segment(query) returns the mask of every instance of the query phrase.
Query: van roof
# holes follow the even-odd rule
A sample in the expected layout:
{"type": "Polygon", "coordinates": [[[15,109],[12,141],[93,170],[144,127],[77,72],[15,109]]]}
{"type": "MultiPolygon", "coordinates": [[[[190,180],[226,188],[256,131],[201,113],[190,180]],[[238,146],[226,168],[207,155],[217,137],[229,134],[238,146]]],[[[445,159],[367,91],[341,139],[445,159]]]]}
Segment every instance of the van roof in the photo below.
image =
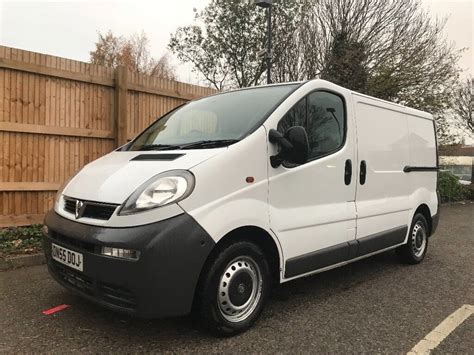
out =
{"type": "Polygon", "coordinates": [[[365,94],[352,90],[348,89],[344,87],[323,79],[310,79],[312,80],[301,81],[297,81],[281,83],[276,83],[240,88],[214,94],[214,95],[218,95],[224,93],[260,88],[270,86],[297,85],[303,85],[309,82],[324,82],[337,87],[341,89],[350,91],[354,95],[382,103],[388,105],[393,106],[406,113],[426,119],[433,120],[433,116],[430,113],[406,106],[405,105],[382,99],[365,94]]]}
{"type": "Polygon", "coordinates": [[[352,90],[346,88],[326,80],[320,79],[313,79],[306,82],[312,81],[324,82],[350,92],[354,95],[377,102],[381,104],[387,105],[392,107],[392,109],[397,109],[411,115],[420,117],[426,119],[433,120],[433,116],[428,112],[409,107],[402,104],[382,99],[365,94],[352,90]]]}

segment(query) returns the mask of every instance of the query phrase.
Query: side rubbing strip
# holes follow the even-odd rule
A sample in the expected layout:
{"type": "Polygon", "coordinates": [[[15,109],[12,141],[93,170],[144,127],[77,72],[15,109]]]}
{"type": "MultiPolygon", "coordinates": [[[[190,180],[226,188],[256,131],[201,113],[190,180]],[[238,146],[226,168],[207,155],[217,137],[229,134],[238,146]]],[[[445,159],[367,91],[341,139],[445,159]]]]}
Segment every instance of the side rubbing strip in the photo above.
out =
{"type": "Polygon", "coordinates": [[[285,278],[288,278],[303,274],[320,269],[359,257],[403,243],[408,229],[408,226],[402,226],[359,239],[349,241],[316,251],[292,258],[286,261],[285,268],[285,278]]]}
{"type": "Polygon", "coordinates": [[[349,256],[349,243],[342,243],[330,247],[289,259],[286,263],[285,272],[285,277],[287,278],[302,274],[348,260],[349,256]]]}
{"type": "Polygon", "coordinates": [[[437,167],[423,167],[409,166],[405,166],[403,170],[405,173],[414,172],[422,172],[433,171],[437,171],[440,169],[437,167]]]}
{"type": "Polygon", "coordinates": [[[135,157],[130,160],[133,161],[150,161],[161,160],[170,161],[175,160],[180,157],[186,155],[184,154],[143,154],[135,157]]]}
{"type": "Polygon", "coordinates": [[[362,256],[371,253],[387,248],[394,245],[402,243],[405,239],[408,228],[407,226],[401,226],[393,229],[358,239],[359,243],[358,256],[362,256]]]}

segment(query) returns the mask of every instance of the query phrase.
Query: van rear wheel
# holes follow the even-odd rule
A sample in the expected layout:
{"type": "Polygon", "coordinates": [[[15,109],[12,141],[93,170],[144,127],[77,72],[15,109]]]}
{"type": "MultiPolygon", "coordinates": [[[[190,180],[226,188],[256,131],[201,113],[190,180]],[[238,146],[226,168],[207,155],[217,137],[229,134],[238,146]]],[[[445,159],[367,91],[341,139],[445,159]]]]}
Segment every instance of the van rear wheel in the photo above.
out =
{"type": "Polygon", "coordinates": [[[213,258],[204,271],[197,294],[195,315],[199,323],[212,332],[219,335],[230,336],[243,332],[252,326],[260,314],[269,293],[270,281],[270,272],[268,263],[261,249],[256,245],[247,241],[239,241],[225,247],[213,258]]]}
{"type": "Polygon", "coordinates": [[[402,262],[410,264],[417,264],[421,262],[424,258],[426,254],[428,245],[428,237],[429,235],[427,226],[427,222],[424,216],[418,213],[414,216],[413,220],[408,237],[407,243],[397,248],[396,252],[402,262]]]}

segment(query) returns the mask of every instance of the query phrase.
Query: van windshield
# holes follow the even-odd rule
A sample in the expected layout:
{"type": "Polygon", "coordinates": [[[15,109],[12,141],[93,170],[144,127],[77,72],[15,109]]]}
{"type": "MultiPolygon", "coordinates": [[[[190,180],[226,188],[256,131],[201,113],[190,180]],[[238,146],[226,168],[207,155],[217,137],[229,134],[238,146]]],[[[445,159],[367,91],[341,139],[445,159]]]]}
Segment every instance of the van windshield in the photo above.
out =
{"type": "Polygon", "coordinates": [[[189,149],[222,147],[235,143],[253,131],[282,100],[298,87],[298,83],[273,86],[259,87],[219,94],[191,102],[167,114],[159,119],[136,138],[127,149],[133,151],[146,150],[189,149]]]}

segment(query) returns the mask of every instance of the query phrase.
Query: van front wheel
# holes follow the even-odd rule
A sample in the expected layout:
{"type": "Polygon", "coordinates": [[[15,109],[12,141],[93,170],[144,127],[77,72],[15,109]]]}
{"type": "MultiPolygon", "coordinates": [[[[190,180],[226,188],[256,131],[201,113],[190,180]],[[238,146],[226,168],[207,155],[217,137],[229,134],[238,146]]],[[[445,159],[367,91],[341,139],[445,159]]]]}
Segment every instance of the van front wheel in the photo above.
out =
{"type": "Polygon", "coordinates": [[[240,241],[227,246],[217,254],[204,271],[203,278],[199,287],[196,301],[197,307],[195,315],[200,323],[209,330],[220,335],[231,336],[242,332],[251,327],[261,313],[269,292],[270,280],[270,273],[268,263],[261,249],[256,245],[247,241],[240,241]]]}
{"type": "Polygon", "coordinates": [[[402,262],[410,264],[417,264],[421,262],[424,258],[426,254],[428,245],[428,233],[427,222],[424,216],[418,213],[414,216],[413,220],[408,237],[407,243],[397,248],[397,253],[402,262]]]}

